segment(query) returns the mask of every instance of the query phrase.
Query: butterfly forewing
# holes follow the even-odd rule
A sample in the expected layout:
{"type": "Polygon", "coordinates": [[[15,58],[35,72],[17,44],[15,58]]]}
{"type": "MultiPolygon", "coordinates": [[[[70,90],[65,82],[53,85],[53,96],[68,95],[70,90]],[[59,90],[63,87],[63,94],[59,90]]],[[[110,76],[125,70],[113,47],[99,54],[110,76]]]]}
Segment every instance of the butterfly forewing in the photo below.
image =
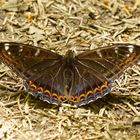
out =
{"type": "Polygon", "coordinates": [[[29,45],[27,45],[16,43],[0,43],[0,54],[1,60],[13,69],[21,74],[26,73],[28,73],[28,71],[32,70],[32,72],[37,74],[40,69],[42,69],[42,65],[43,65],[45,61],[49,66],[52,65],[60,59],[63,57],[59,55],[45,49],[37,48],[38,47],[33,47],[29,45]],[[49,60],[49,62],[47,61],[45,60],[49,60]]]}
{"type": "Polygon", "coordinates": [[[70,104],[80,106],[89,103],[98,99],[106,95],[111,89],[111,84],[115,78],[117,78],[127,67],[132,65],[133,63],[138,61],[140,56],[140,48],[139,46],[127,44],[128,45],[115,45],[108,47],[95,49],[91,51],[87,51],[80,54],[74,57],[70,55],[62,56],[45,49],[28,45],[17,43],[0,43],[0,57],[1,61],[11,68],[16,74],[23,78],[24,84],[29,91],[31,93],[35,96],[39,96],[39,98],[50,103],[55,104],[60,104],[63,102],[70,104]]]}
{"type": "Polygon", "coordinates": [[[139,61],[140,53],[140,46],[133,45],[129,45],[129,44],[127,45],[116,45],[109,47],[102,48],[96,49],[92,51],[86,52],[88,53],[82,53],[77,56],[77,59],[82,62],[87,64],[88,65],[94,65],[95,68],[94,69],[98,71],[98,72],[102,74],[109,79],[113,80],[112,79],[112,78],[118,76],[116,75],[121,73],[124,69],[133,64],[133,62],[137,62],[138,59],[139,61]]]}

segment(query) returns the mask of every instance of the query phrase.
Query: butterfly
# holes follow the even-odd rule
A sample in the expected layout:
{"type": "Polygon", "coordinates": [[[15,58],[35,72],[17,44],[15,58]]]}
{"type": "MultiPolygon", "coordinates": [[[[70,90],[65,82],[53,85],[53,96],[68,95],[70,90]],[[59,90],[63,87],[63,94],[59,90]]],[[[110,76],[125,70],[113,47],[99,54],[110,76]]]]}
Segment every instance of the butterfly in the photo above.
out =
{"type": "Polygon", "coordinates": [[[131,66],[139,61],[140,57],[140,46],[129,44],[117,44],[110,46],[106,47],[102,47],[92,50],[81,53],[77,55],[72,51],[70,50],[63,56],[46,49],[41,48],[25,44],[10,42],[4,42],[0,44],[0,61],[6,65],[16,74],[23,79],[23,83],[29,93],[38,98],[51,104],[61,105],[61,104],[65,103],[77,106],[85,105],[98,99],[101,98],[109,93],[112,87],[112,82],[122,74],[125,69],[131,66]]]}

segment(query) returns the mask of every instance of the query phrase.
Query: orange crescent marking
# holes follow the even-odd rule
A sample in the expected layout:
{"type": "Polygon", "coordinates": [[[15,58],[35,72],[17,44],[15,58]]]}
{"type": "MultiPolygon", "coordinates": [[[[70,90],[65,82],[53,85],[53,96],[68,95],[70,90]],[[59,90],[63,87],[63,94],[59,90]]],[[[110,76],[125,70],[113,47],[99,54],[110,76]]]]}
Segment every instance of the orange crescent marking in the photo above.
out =
{"type": "Polygon", "coordinates": [[[101,91],[102,89],[107,87],[108,85],[108,83],[106,82],[100,87],[101,91]]]}
{"type": "Polygon", "coordinates": [[[42,87],[41,87],[36,88],[38,87],[34,84],[33,83],[31,80],[29,81],[28,82],[30,86],[38,91],[39,91],[39,90],[45,94],[48,94],[48,96],[52,96],[51,95],[50,91],[46,89],[45,92],[42,87]]]}
{"type": "Polygon", "coordinates": [[[36,90],[37,89],[36,85],[32,84],[33,85],[29,85],[36,90]]]}
{"type": "Polygon", "coordinates": [[[50,91],[46,89],[43,93],[46,94],[48,94],[50,97],[51,95],[50,91]]]}
{"type": "Polygon", "coordinates": [[[29,81],[29,86],[30,84],[31,88],[35,88],[33,89],[37,90],[37,86],[35,84],[34,85],[32,81],[29,81]]]}
{"type": "Polygon", "coordinates": [[[71,96],[71,101],[73,102],[77,102],[78,98],[77,96],[71,96]]]}
{"type": "Polygon", "coordinates": [[[36,89],[38,87],[34,84],[33,83],[30,79],[29,84],[32,88],[36,89]]]}
{"type": "Polygon", "coordinates": [[[37,90],[38,91],[39,91],[43,92],[43,88],[42,87],[38,87],[37,90]]]}
{"type": "Polygon", "coordinates": [[[81,93],[80,97],[79,98],[81,99],[86,97],[86,94],[85,93],[81,93]]]}
{"type": "Polygon", "coordinates": [[[93,92],[94,93],[98,92],[96,91],[100,92],[100,87],[98,87],[94,89],[93,92]]]}
{"type": "Polygon", "coordinates": [[[58,99],[58,95],[56,93],[52,93],[52,96],[57,99],[58,99]]]}
{"type": "Polygon", "coordinates": [[[94,92],[91,90],[88,91],[86,96],[89,96],[93,94],[94,92]]]}
{"type": "Polygon", "coordinates": [[[67,100],[66,96],[61,96],[59,97],[62,102],[68,101],[67,100]]]}

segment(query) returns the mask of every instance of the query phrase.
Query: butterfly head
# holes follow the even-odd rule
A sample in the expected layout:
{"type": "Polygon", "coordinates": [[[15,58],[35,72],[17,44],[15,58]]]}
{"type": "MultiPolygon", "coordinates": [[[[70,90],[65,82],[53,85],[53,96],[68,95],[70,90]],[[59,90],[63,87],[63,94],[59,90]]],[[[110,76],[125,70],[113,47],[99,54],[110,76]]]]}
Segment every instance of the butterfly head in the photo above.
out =
{"type": "Polygon", "coordinates": [[[76,55],[76,52],[73,50],[68,50],[65,55],[64,58],[65,58],[67,63],[69,63],[73,62],[76,55]]]}
{"type": "Polygon", "coordinates": [[[74,58],[76,56],[76,52],[73,50],[68,50],[65,55],[65,58],[74,58]]]}

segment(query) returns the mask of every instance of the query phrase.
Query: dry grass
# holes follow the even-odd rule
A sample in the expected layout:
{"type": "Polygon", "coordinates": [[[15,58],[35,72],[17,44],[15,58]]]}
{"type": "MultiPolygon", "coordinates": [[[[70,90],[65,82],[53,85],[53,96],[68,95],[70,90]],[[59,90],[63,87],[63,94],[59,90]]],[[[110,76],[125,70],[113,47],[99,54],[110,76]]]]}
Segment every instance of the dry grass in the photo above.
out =
{"type": "MultiPolygon", "coordinates": [[[[5,67],[1,64],[0,75],[0,99],[0,140],[7,140],[69,140],[136,140],[140,139],[140,67],[136,66],[127,70],[121,78],[117,80],[111,93],[113,93],[91,104],[78,108],[74,108],[65,106],[59,107],[48,104],[38,100],[24,92],[22,82],[21,80],[5,67]]],[[[140,44],[140,4],[139,0],[112,0],[43,0],[22,0],[18,2],[14,0],[7,2],[5,0],[1,0],[0,3],[1,10],[0,11],[0,41],[10,41],[26,43],[45,47],[56,52],[63,54],[70,48],[75,48],[78,52],[112,43],[125,42],[140,44]]]]}

